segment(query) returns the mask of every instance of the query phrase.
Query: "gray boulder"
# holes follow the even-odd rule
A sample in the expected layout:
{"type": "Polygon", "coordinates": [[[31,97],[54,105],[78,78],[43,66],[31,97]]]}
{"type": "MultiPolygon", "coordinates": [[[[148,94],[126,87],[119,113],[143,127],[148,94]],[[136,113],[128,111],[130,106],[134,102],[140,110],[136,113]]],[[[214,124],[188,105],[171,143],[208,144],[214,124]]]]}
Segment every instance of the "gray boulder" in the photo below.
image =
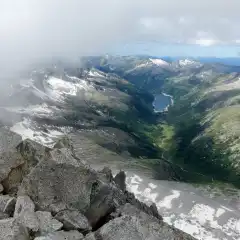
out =
{"type": "Polygon", "coordinates": [[[30,196],[36,205],[38,209],[51,212],[55,214],[64,210],[75,210],[85,215],[93,228],[96,227],[100,219],[109,215],[116,210],[115,209],[129,201],[130,203],[137,204],[141,210],[151,213],[151,211],[149,207],[135,199],[134,195],[132,196],[121,190],[111,181],[111,172],[107,169],[99,173],[91,169],[85,165],[78,159],[74,157],[68,149],[63,148],[61,149],[55,149],[49,152],[49,158],[41,161],[38,164],[24,179],[19,190],[19,194],[30,196]]]}
{"type": "Polygon", "coordinates": [[[16,148],[20,143],[22,140],[21,136],[12,132],[7,129],[1,126],[0,131],[0,181],[5,189],[6,191],[9,187],[9,185],[13,184],[14,186],[14,181],[20,181],[18,175],[15,179],[10,176],[10,183],[6,180],[9,176],[12,171],[19,166],[24,163],[24,161],[22,157],[18,152],[16,148]],[[5,180],[4,184],[3,180],[5,180]]]}
{"type": "Polygon", "coordinates": [[[8,195],[0,195],[0,212],[6,213],[7,214],[11,216],[12,216],[14,211],[16,202],[16,198],[12,197],[8,195]]]}
{"type": "Polygon", "coordinates": [[[39,223],[39,232],[42,234],[51,233],[60,230],[62,228],[63,224],[57,220],[53,218],[50,212],[37,211],[36,213],[39,223]]]}
{"type": "Polygon", "coordinates": [[[89,224],[88,220],[84,215],[77,211],[71,210],[64,210],[55,215],[55,218],[61,222],[63,223],[63,228],[67,230],[77,230],[85,232],[87,232],[91,230],[91,226],[89,224]]]}
{"type": "Polygon", "coordinates": [[[19,194],[24,195],[29,195],[38,208],[38,209],[55,213],[67,209],[79,210],[80,212],[84,212],[88,209],[90,205],[90,201],[92,190],[92,184],[96,181],[97,177],[96,173],[87,168],[80,166],[75,166],[71,164],[63,163],[59,163],[51,158],[40,162],[23,181],[19,190],[19,194]]]}
{"type": "Polygon", "coordinates": [[[150,207],[144,203],[135,198],[135,195],[133,193],[126,191],[125,190],[125,195],[127,199],[127,202],[134,206],[138,209],[146,213],[151,216],[153,216],[159,219],[160,220],[162,220],[162,217],[158,212],[157,208],[155,204],[152,204],[150,207]]]}
{"type": "Polygon", "coordinates": [[[86,236],[85,240],[95,240],[99,239],[104,240],[114,240],[118,239],[125,240],[174,240],[191,240],[195,239],[179,230],[173,228],[166,224],[147,217],[148,215],[142,212],[141,216],[135,216],[125,215],[114,219],[110,221],[104,225],[98,230],[94,233],[92,233],[86,236]]]}
{"type": "Polygon", "coordinates": [[[35,232],[37,232],[39,229],[39,221],[35,212],[35,206],[31,199],[27,196],[19,196],[17,199],[17,200],[14,213],[14,218],[18,220],[22,225],[35,232]]]}
{"type": "Polygon", "coordinates": [[[5,219],[11,217],[6,213],[0,212],[0,220],[5,219]]]}
{"type": "Polygon", "coordinates": [[[121,190],[124,191],[126,190],[126,175],[124,171],[120,171],[114,178],[114,181],[121,190]]]}
{"type": "Polygon", "coordinates": [[[33,232],[38,232],[42,234],[53,232],[60,230],[62,228],[63,224],[57,220],[53,218],[50,212],[46,212],[40,211],[34,212],[35,208],[34,204],[31,199],[27,196],[19,196],[17,199],[14,215],[14,218],[25,227],[33,232]]]}
{"type": "Polygon", "coordinates": [[[99,177],[105,182],[109,182],[109,183],[113,181],[113,177],[111,169],[107,167],[105,167],[100,171],[98,171],[99,177]]]}
{"type": "Polygon", "coordinates": [[[48,157],[48,152],[49,154],[50,149],[40,144],[28,139],[27,139],[23,141],[17,146],[18,153],[19,152],[24,159],[24,163],[23,170],[25,175],[29,173],[32,168],[34,167],[42,160],[46,157],[48,157]]]}
{"type": "Polygon", "coordinates": [[[26,140],[22,141],[22,139],[19,135],[5,129],[4,130],[0,128],[0,132],[2,131],[5,135],[0,137],[0,181],[4,188],[5,192],[10,193],[16,193],[17,189],[21,182],[24,176],[29,173],[32,168],[37,165],[37,163],[45,157],[48,150],[47,148],[41,145],[30,140],[26,140]]]}
{"type": "Polygon", "coordinates": [[[115,209],[121,205],[126,203],[126,199],[123,193],[117,188],[113,185],[109,184],[104,184],[101,182],[96,182],[94,186],[93,187],[93,193],[91,199],[91,204],[85,214],[89,221],[91,225],[91,226],[95,228],[99,220],[109,215],[113,212],[115,211],[115,209]]]}
{"type": "Polygon", "coordinates": [[[22,137],[18,134],[15,133],[4,127],[0,127],[0,154],[4,152],[10,151],[14,148],[18,146],[22,141],[22,137]]]}
{"type": "Polygon", "coordinates": [[[80,240],[84,239],[84,236],[80,233],[77,231],[72,230],[74,231],[70,231],[66,232],[64,231],[60,231],[53,233],[51,233],[45,236],[41,236],[34,239],[35,240],[80,240]]]}
{"type": "Polygon", "coordinates": [[[0,220],[0,240],[30,240],[29,235],[27,229],[23,226],[16,220],[13,218],[10,218],[6,219],[0,220]]]}
{"type": "Polygon", "coordinates": [[[54,148],[60,149],[63,148],[67,148],[71,150],[73,153],[73,145],[71,140],[66,136],[62,137],[62,138],[58,140],[54,146],[54,148]]]}
{"type": "Polygon", "coordinates": [[[65,163],[70,164],[74,166],[84,166],[84,165],[80,160],[73,156],[73,154],[71,150],[67,148],[63,148],[59,149],[58,148],[50,151],[49,154],[48,159],[50,159],[60,164],[61,163],[65,163]]]}
{"type": "Polygon", "coordinates": [[[96,238],[94,233],[91,233],[87,235],[86,236],[84,239],[85,240],[97,240],[97,238],[96,238]]]}
{"type": "Polygon", "coordinates": [[[7,193],[14,192],[17,188],[19,184],[22,180],[23,176],[22,172],[21,167],[24,163],[24,160],[20,153],[18,152],[16,148],[14,148],[6,152],[1,152],[0,155],[0,181],[4,188],[7,193]]]}
{"type": "Polygon", "coordinates": [[[2,193],[4,189],[1,183],[0,185],[0,193],[2,193]]]}
{"type": "Polygon", "coordinates": [[[70,158],[66,149],[56,149],[49,154],[50,158],[39,163],[23,181],[18,194],[24,194],[30,196],[33,200],[38,208],[45,211],[49,211],[55,213],[68,209],[69,210],[76,210],[84,214],[88,219],[92,227],[97,223],[99,219],[111,213],[117,207],[123,203],[125,203],[125,196],[119,189],[112,184],[103,182],[98,173],[86,166],[76,160],[70,158]]]}

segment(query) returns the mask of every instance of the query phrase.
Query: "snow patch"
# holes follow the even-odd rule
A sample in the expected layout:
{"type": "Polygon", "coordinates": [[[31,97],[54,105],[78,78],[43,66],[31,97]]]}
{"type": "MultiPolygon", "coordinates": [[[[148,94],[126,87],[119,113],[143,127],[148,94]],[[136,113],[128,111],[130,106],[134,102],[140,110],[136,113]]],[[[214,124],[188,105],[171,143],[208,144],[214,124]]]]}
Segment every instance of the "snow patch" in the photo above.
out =
{"type": "Polygon", "coordinates": [[[231,240],[239,240],[240,232],[240,214],[227,207],[220,204],[207,197],[204,198],[196,193],[191,195],[192,191],[193,190],[187,189],[186,184],[180,183],[173,183],[165,181],[160,181],[150,180],[129,172],[126,172],[127,177],[126,181],[128,190],[134,193],[137,198],[149,205],[154,202],[156,205],[165,222],[191,235],[200,240],[231,240]]]}
{"type": "Polygon", "coordinates": [[[152,59],[150,58],[149,60],[156,65],[161,66],[168,66],[171,65],[167,62],[161,59],[152,59]]]}
{"type": "Polygon", "coordinates": [[[178,63],[180,67],[184,67],[189,66],[199,67],[203,65],[202,64],[193,60],[187,59],[181,59],[183,60],[179,60],[178,63]]]}
{"type": "Polygon", "coordinates": [[[103,74],[101,74],[97,71],[92,70],[89,72],[89,76],[94,77],[103,77],[103,74]]]}
{"type": "Polygon", "coordinates": [[[59,97],[60,97],[64,94],[72,95],[76,95],[77,91],[76,85],[70,82],[65,81],[61,79],[55,77],[52,77],[48,78],[47,82],[50,86],[52,91],[51,92],[54,96],[59,97]]]}
{"type": "Polygon", "coordinates": [[[158,207],[160,208],[165,207],[163,208],[171,209],[172,207],[172,201],[180,196],[180,192],[176,190],[172,190],[172,195],[167,196],[161,201],[157,203],[158,207]]]}
{"type": "Polygon", "coordinates": [[[75,77],[69,77],[73,80],[75,80],[75,82],[69,82],[55,77],[51,77],[47,79],[47,82],[49,86],[46,90],[51,98],[55,100],[62,101],[64,101],[64,99],[67,95],[76,96],[80,90],[89,91],[92,87],[86,80],[77,78],[75,77]]]}
{"type": "Polygon", "coordinates": [[[32,121],[30,119],[24,118],[23,121],[17,123],[10,128],[10,130],[20,135],[21,135],[23,140],[28,139],[30,139],[43,145],[52,148],[58,139],[62,136],[66,134],[69,129],[65,128],[54,128],[56,129],[45,128],[44,132],[42,128],[38,128],[38,126],[32,121]]]}
{"type": "Polygon", "coordinates": [[[23,108],[16,107],[6,108],[5,109],[9,111],[18,113],[23,114],[27,114],[31,116],[39,116],[41,117],[46,116],[48,117],[52,115],[54,111],[52,110],[57,110],[57,108],[55,107],[51,107],[51,108],[45,103],[44,103],[40,105],[31,105],[27,107],[23,108]]]}

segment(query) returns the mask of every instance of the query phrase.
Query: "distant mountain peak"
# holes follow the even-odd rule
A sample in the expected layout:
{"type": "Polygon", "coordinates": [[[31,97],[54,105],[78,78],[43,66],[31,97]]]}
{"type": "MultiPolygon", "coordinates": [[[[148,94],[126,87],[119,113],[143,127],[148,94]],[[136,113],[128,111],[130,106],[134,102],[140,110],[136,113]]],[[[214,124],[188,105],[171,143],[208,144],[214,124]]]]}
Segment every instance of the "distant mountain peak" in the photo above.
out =
{"type": "Polygon", "coordinates": [[[149,58],[150,61],[155,64],[159,66],[168,66],[171,65],[167,62],[161,59],[155,59],[149,58]]]}
{"type": "Polygon", "coordinates": [[[192,67],[197,68],[203,66],[203,64],[198,61],[188,58],[184,59],[181,59],[176,62],[179,67],[184,68],[192,67]]]}
{"type": "Polygon", "coordinates": [[[196,64],[197,62],[193,60],[186,58],[188,59],[179,60],[179,65],[183,66],[196,64]]]}

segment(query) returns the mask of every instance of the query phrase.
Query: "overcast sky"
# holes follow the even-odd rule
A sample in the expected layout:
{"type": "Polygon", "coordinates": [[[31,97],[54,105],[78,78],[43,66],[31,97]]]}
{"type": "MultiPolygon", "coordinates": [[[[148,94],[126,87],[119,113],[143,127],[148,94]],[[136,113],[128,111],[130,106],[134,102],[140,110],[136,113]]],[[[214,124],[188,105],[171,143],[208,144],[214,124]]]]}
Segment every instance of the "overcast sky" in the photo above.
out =
{"type": "MultiPolygon", "coordinates": [[[[216,47],[226,55],[229,45],[232,52],[237,51],[240,41],[239,20],[240,0],[0,0],[0,65],[7,67],[11,63],[20,65],[28,61],[42,57],[65,56],[72,58],[85,54],[97,54],[107,52],[116,48],[125,50],[127,45],[133,46],[137,43],[136,53],[148,48],[150,53],[154,54],[154,47],[165,46],[164,55],[168,55],[166,46],[185,46],[187,52],[189,46],[204,46],[206,54],[216,47]]],[[[169,52],[174,55],[173,48],[169,47],[169,52]]]]}

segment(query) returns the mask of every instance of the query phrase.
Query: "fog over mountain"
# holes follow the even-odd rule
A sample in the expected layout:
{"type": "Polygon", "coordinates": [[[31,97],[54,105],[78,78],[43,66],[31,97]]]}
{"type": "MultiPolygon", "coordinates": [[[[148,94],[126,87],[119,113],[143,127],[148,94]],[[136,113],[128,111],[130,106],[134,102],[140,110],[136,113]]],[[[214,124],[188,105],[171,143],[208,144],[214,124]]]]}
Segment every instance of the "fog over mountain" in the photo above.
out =
{"type": "Polygon", "coordinates": [[[105,0],[99,1],[89,0],[91,1],[80,0],[61,1],[53,0],[47,1],[25,0],[21,1],[13,0],[8,1],[1,0],[0,19],[0,27],[1,39],[0,44],[1,58],[0,60],[1,70],[19,66],[30,61],[44,57],[63,56],[71,58],[87,54],[96,54],[107,51],[116,44],[121,43],[122,40],[130,42],[135,41],[164,41],[178,43],[186,43],[206,45],[219,44],[238,44],[240,39],[238,31],[237,32],[239,18],[237,10],[240,3],[236,0],[229,0],[227,6],[225,0],[215,1],[191,1],[187,0],[179,1],[152,0],[148,1],[105,0]]]}

